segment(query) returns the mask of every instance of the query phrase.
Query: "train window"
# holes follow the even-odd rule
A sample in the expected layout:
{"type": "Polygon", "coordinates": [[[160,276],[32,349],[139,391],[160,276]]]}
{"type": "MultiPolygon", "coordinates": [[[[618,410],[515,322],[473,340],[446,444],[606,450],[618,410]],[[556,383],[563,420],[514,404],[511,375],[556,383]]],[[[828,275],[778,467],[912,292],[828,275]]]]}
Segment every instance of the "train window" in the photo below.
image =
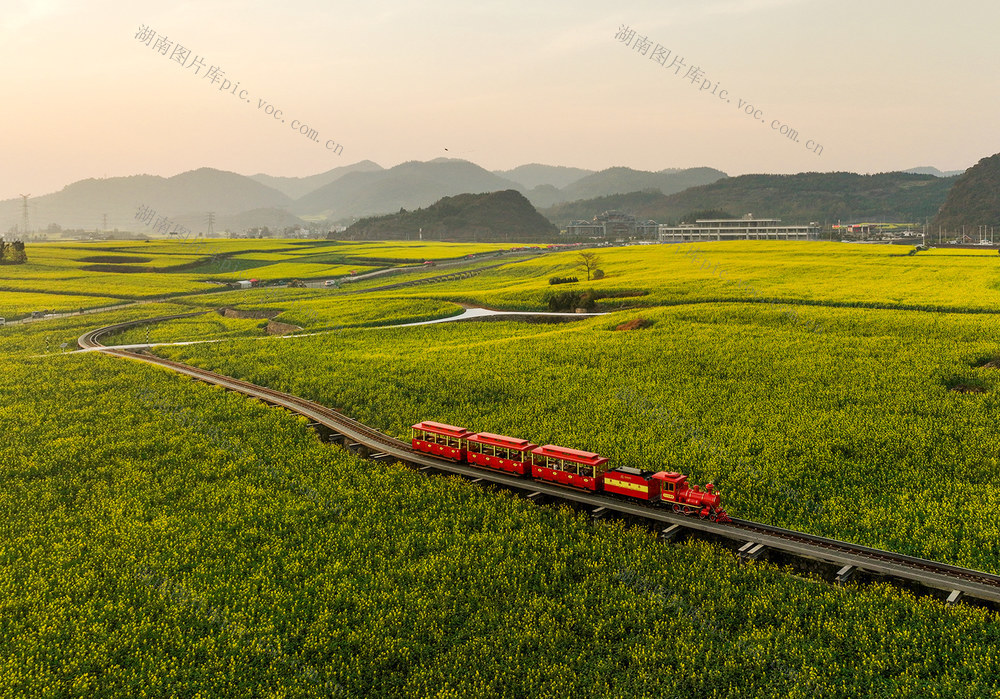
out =
{"type": "Polygon", "coordinates": [[[667,488],[666,488],[669,492],[673,492],[675,490],[675,486],[673,482],[669,482],[671,483],[667,483],[667,488]]]}

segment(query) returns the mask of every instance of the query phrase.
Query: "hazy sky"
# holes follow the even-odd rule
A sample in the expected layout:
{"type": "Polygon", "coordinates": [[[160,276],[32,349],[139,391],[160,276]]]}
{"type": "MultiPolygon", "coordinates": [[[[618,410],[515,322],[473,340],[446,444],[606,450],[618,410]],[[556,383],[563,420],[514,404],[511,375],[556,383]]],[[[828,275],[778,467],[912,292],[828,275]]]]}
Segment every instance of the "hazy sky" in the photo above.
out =
{"type": "Polygon", "coordinates": [[[4,0],[0,20],[0,54],[3,60],[0,199],[49,193],[79,179],[145,173],[169,176],[204,165],[246,174],[309,175],[369,158],[385,167],[407,161],[459,156],[493,170],[534,162],[598,169],[617,165],[652,170],[709,165],[731,174],[845,170],[875,172],[925,165],[960,170],[999,150],[1000,3],[968,0],[784,0],[534,1],[505,0],[351,3],[304,0],[167,2],[91,0],[4,0]],[[135,37],[143,24],[170,42],[165,54],[135,37]],[[629,46],[614,37],[623,24],[652,43],[644,53],[634,37],[629,46]],[[314,142],[292,128],[293,119],[318,132],[314,142]],[[783,123],[798,130],[799,144],[779,134],[783,123]],[[214,65],[225,73],[218,83],[205,76],[214,65]],[[268,103],[281,111],[279,118],[266,114],[268,103]]]}

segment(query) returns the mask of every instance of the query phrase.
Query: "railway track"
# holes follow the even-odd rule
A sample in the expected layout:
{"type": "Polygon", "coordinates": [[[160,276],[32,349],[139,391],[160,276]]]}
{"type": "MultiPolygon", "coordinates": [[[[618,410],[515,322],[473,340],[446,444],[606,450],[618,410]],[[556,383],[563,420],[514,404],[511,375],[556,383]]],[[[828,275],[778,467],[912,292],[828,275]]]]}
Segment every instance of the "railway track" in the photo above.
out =
{"type": "Polygon", "coordinates": [[[413,450],[410,445],[316,402],[213,372],[159,357],[104,347],[99,341],[102,336],[139,324],[195,315],[190,313],[117,324],[89,331],[79,338],[80,347],[161,366],[198,380],[225,388],[295,412],[324,427],[347,447],[372,458],[399,461],[413,468],[453,474],[526,494],[533,500],[549,499],[589,509],[596,516],[614,515],[642,522],[659,530],[665,539],[670,539],[682,533],[702,535],[732,543],[742,559],[772,558],[782,562],[793,561],[806,570],[819,573],[837,583],[863,578],[884,580],[946,598],[949,605],[963,598],[1000,611],[1000,576],[980,571],[736,518],[723,524],[677,514],[634,501],[580,491],[444,460],[413,450]]]}

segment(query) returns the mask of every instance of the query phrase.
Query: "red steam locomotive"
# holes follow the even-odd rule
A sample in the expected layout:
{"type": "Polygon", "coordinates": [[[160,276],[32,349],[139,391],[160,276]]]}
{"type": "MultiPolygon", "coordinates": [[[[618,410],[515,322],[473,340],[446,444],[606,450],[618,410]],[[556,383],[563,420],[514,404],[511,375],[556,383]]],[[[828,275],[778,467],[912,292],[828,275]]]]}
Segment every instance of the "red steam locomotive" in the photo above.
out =
{"type": "Polygon", "coordinates": [[[413,449],[439,457],[479,467],[501,471],[514,475],[576,488],[636,499],[671,508],[676,513],[722,522],[732,521],[721,507],[721,497],[710,482],[703,489],[689,485],[687,476],[673,471],[651,471],[622,466],[607,468],[608,459],[594,453],[551,445],[539,446],[526,440],[484,432],[474,433],[464,428],[431,421],[425,421],[411,426],[411,441],[413,449]]]}

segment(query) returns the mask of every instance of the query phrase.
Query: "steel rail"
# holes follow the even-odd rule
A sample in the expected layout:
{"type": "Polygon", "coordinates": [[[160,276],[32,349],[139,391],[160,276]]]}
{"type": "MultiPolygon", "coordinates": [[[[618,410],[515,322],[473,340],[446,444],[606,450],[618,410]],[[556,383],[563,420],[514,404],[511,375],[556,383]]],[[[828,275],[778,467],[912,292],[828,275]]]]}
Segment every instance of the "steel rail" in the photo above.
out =
{"type": "MultiPolygon", "coordinates": [[[[574,489],[445,460],[414,450],[410,445],[316,402],[252,383],[163,358],[103,347],[99,339],[105,334],[150,321],[130,321],[87,332],[77,340],[83,348],[164,367],[195,379],[231,390],[295,412],[341,436],[352,446],[360,446],[417,468],[453,474],[513,490],[543,495],[558,500],[665,525],[674,525],[745,544],[749,542],[794,556],[832,565],[851,566],[865,573],[903,580],[933,589],[962,594],[1000,608],[1000,575],[980,571],[742,519],[723,524],[677,514],[635,501],[574,489]]],[[[167,320],[163,317],[149,320],[167,320]]]]}

